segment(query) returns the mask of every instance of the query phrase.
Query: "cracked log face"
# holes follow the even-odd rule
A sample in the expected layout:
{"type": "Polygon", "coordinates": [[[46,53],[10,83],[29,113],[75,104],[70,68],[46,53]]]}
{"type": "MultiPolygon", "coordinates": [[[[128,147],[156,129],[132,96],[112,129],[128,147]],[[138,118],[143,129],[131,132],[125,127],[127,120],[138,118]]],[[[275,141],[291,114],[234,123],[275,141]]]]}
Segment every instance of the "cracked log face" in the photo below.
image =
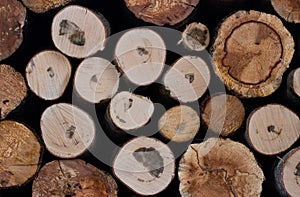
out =
{"type": "Polygon", "coordinates": [[[74,158],[80,155],[87,150],[92,143],[94,139],[95,135],[95,127],[94,123],[92,119],[87,113],[80,109],[72,105],[68,104],[61,103],[53,105],[46,109],[42,115],[40,123],[41,125],[42,137],[49,152],[58,157],[63,158],[74,158]]]}
{"type": "Polygon", "coordinates": [[[214,70],[228,88],[237,94],[243,97],[264,97],[273,93],[280,85],[283,75],[290,63],[294,53],[294,41],[291,35],[276,16],[255,11],[239,11],[226,19],[222,24],[218,32],[218,35],[213,46],[213,54],[214,70]]]}
{"type": "Polygon", "coordinates": [[[27,89],[25,81],[22,75],[15,70],[15,69],[8,65],[0,64],[0,85],[1,83],[0,90],[0,119],[3,119],[12,111],[18,106],[19,106],[27,94],[27,89]]]}
{"type": "Polygon", "coordinates": [[[26,10],[25,8],[19,1],[15,0],[0,0],[0,16],[1,20],[0,31],[0,61],[10,56],[18,49],[21,44],[23,40],[23,34],[22,32],[26,17],[26,10]]]}
{"type": "Polygon", "coordinates": [[[169,147],[157,139],[145,137],[137,137],[124,145],[116,156],[113,165],[113,171],[116,177],[128,187],[133,191],[140,195],[148,196],[149,195],[154,195],[162,191],[167,188],[167,187],[173,179],[175,171],[175,159],[173,154],[169,147]]]}
{"type": "Polygon", "coordinates": [[[251,113],[247,121],[247,125],[246,136],[249,144],[257,151],[263,154],[268,155],[274,155],[282,152],[288,149],[294,143],[299,139],[300,135],[300,121],[297,115],[293,112],[287,108],[281,105],[277,104],[269,104],[257,109],[251,113]]]}
{"type": "Polygon", "coordinates": [[[299,196],[300,190],[300,147],[297,148],[290,151],[284,156],[282,160],[280,160],[276,168],[275,169],[275,177],[277,189],[283,197],[284,196],[288,196],[295,197],[299,196]]]}
{"type": "Polygon", "coordinates": [[[271,0],[271,3],[277,13],[283,18],[287,21],[290,22],[296,23],[300,23],[300,1],[298,0],[271,0]]]}
{"type": "Polygon", "coordinates": [[[53,100],[57,99],[62,96],[69,82],[71,75],[71,65],[69,61],[65,56],[58,52],[48,50],[50,51],[44,51],[37,54],[31,59],[26,68],[26,77],[28,84],[30,88],[36,95],[45,100],[53,100]]]}
{"type": "Polygon", "coordinates": [[[194,196],[200,195],[204,197],[219,196],[244,196],[259,197],[262,190],[262,183],[264,180],[263,172],[258,165],[254,156],[247,147],[240,143],[229,140],[212,138],[202,143],[190,145],[186,152],[180,160],[179,167],[180,192],[183,197],[194,196]]]}
{"type": "Polygon", "coordinates": [[[20,186],[27,182],[31,178],[33,177],[38,170],[40,165],[40,161],[43,149],[39,141],[33,132],[26,127],[22,124],[14,121],[9,121],[5,120],[5,121],[0,122],[0,189],[10,187],[16,186],[20,186]]]}
{"type": "Polygon", "coordinates": [[[177,24],[181,22],[189,16],[195,8],[199,2],[199,0],[125,0],[126,5],[131,12],[138,18],[150,23],[161,26],[164,25],[173,25],[177,24]]]}
{"type": "Polygon", "coordinates": [[[34,12],[39,13],[43,13],[55,8],[62,6],[70,2],[72,0],[22,0],[22,1],[27,8],[34,12]]]}
{"type": "Polygon", "coordinates": [[[37,178],[34,180],[32,188],[32,197],[49,196],[71,196],[78,197],[83,196],[104,197],[117,197],[117,192],[118,188],[116,183],[112,176],[105,172],[100,170],[93,166],[81,160],[57,160],[46,164],[40,171],[37,178]]]}

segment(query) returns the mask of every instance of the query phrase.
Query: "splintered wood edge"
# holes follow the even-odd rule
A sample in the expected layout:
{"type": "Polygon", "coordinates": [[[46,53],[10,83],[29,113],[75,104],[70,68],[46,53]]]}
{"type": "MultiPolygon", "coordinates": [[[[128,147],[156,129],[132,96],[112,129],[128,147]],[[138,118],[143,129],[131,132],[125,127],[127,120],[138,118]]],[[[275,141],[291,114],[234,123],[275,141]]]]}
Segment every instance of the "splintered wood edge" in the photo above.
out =
{"type": "Polygon", "coordinates": [[[52,9],[59,8],[57,7],[63,6],[67,4],[73,0],[22,0],[23,3],[27,8],[36,13],[44,13],[52,9]]]}
{"type": "Polygon", "coordinates": [[[121,148],[119,152],[116,156],[114,160],[112,168],[115,176],[130,189],[136,193],[143,196],[154,195],[166,189],[173,179],[175,175],[175,160],[173,152],[171,151],[169,147],[160,141],[154,138],[143,137],[137,137],[128,142],[121,148]],[[146,152],[152,155],[145,155],[145,151],[146,152]],[[153,160],[158,158],[159,162],[153,160]],[[149,163],[146,163],[148,159],[149,163]]]}
{"type": "Polygon", "coordinates": [[[165,84],[166,89],[170,91],[170,95],[171,97],[184,103],[193,102],[197,100],[202,97],[205,92],[206,92],[210,82],[210,72],[209,68],[207,64],[204,60],[199,57],[193,56],[183,56],[176,61],[165,74],[163,80],[164,86],[165,84]]]}
{"type": "Polygon", "coordinates": [[[154,82],[161,74],[163,70],[165,64],[166,56],[166,46],[164,41],[160,35],[154,31],[150,29],[146,28],[134,28],[124,33],[118,41],[116,45],[115,52],[115,60],[121,73],[124,73],[128,80],[137,85],[148,85],[154,82]]]}
{"type": "Polygon", "coordinates": [[[158,125],[160,132],[164,137],[175,142],[183,142],[188,141],[193,139],[199,130],[200,128],[200,118],[196,111],[190,107],[183,105],[179,105],[181,106],[177,106],[170,108],[172,109],[167,110],[159,120],[158,125]]]}
{"type": "Polygon", "coordinates": [[[259,196],[262,190],[262,184],[264,180],[264,175],[254,156],[246,146],[240,143],[227,139],[215,138],[211,138],[204,142],[199,144],[191,144],[180,160],[179,165],[178,174],[180,182],[179,190],[181,195],[184,197],[198,195],[200,192],[202,196],[222,196],[226,194],[229,196],[259,196]],[[221,177],[220,174],[224,174],[221,177]]]}
{"type": "Polygon", "coordinates": [[[227,87],[229,89],[233,91],[240,96],[249,98],[254,97],[263,97],[267,96],[271,94],[276,90],[277,90],[281,83],[283,74],[289,66],[293,56],[294,52],[294,41],[292,36],[284,26],[280,19],[273,15],[251,10],[252,11],[239,11],[225,19],[222,23],[219,29],[218,34],[213,46],[213,53],[214,71],[221,79],[227,87]],[[222,62],[224,54],[225,54],[224,49],[227,38],[232,32],[233,30],[241,24],[249,21],[253,21],[258,22],[265,24],[273,29],[277,33],[281,40],[282,51],[282,55],[281,60],[273,70],[270,77],[264,82],[257,85],[246,84],[236,80],[228,74],[228,68],[224,67],[222,62]]]}
{"type": "Polygon", "coordinates": [[[210,97],[204,101],[201,107],[201,117],[204,123],[208,128],[210,130],[225,137],[234,134],[234,132],[240,128],[243,123],[245,119],[245,109],[242,102],[236,97],[228,94],[220,93],[210,97]]]}
{"type": "Polygon", "coordinates": [[[26,77],[28,85],[33,92],[39,97],[45,100],[53,100],[57,99],[62,96],[69,82],[71,75],[71,65],[68,59],[62,54],[56,51],[47,50],[41,52],[37,54],[31,59],[27,65],[26,70],[26,77]]]}
{"type": "Polygon", "coordinates": [[[205,49],[209,44],[210,38],[210,34],[208,29],[205,25],[201,23],[200,23],[195,22],[191,23],[187,26],[182,34],[182,39],[184,46],[191,50],[197,51],[201,51],[205,49]]]}
{"type": "Polygon", "coordinates": [[[77,69],[75,74],[74,85],[75,89],[79,96],[88,101],[92,103],[98,103],[103,100],[108,99],[115,95],[118,89],[119,85],[119,74],[116,69],[114,65],[113,65],[107,60],[102,58],[94,57],[83,60],[77,69]]]}
{"type": "Polygon", "coordinates": [[[20,105],[27,95],[27,88],[26,83],[22,75],[18,72],[12,67],[8,65],[2,64],[0,64],[0,80],[1,84],[0,89],[0,119],[4,119],[11,112],[20,105]]]}
{"type": "Polygon", "coordinates": [[[40,122],[42,134],[42,137],[49,152],[54,155],[61,158],[74,158],[84,153],[90,146],[93,142],[95,137],[96,131],[94,122],[90,115],[84,111],[77,107],[73,105],[64,103],[55,104],[47,108],[43,113],[40,122]]]}
{"type": "Polygon", "coordinates": [[[18,187],[23,185],[30,181],[39,170],[42,158],[43,150],[44,150],[40,140],[34,132],[24,125],[18,122],[9,120],[5,120],[0,122],[1,138],[0,150],[1,154],[0,159],[0,189],[3,189],[13,187],[18,187]],[[30,157],[27,156],[30,155],[30,157]]]}
{"type": "Polygon", "coordinates": [[[276,12],[284,19],[289,22],[298,23],[300,23],[300,19],[299,2],[291,0],[271,0],[271,3],[276,12]]]}
{"type": "Polygon", "coordinates": [[[84,161],[79,159],[73,160],[56,160],[48,163],[43,166],[38,175],[35,179],[32,186],[32,197],[55,195],[62,196],[71,196],[75,194],[77,196],[102,196],[117,197],[118,187],[113,177],[109,174],[84,161]]]}
{"type": "Polygon", "coordinates": [[[265,155],[275,155],[281,153],[289,148],[299,139],[300,135],[300,121],[298,116],[293,112],[289,109],[281,105],[277,104],[268,104],[253,111],[248,118],[247,122],[246,135],[246,139],[250,146],[258,152],[265,155]]]}
{"type": "Polygon", "coordinates": [[[87,8],[80,6],[75,5],[71,5],[66,7],[56,14],[53,20],[51,30],[52,39],[56,47],[65,54],[72,57],[77,58],[84,58],[90,56],[94,54],[98,51],[104,50],[106,38],[107,38],[110,31],[110,28],[106,19],[100,14],[96,14],[92,11],[87,8]]]}
{"type": "Polygon", "coordinates": [[[300,97],[300,68],[299,68],[295,70],[294,70],[292,74],[292,80],[290,85],[292,86],[292,89],[295,94],[299,97],[300,97]]]}
{"type": "Polygon", "coordinates": [[[295,197],[299,195],[300,191],[300,147],[298,147],[288,152],[279,162],[274,171],[275,178],[276,184],[276,188],[280,193],[283,196],[293,196],[295,197]]]}
{"type": "Polygon", "coordinates": [[[125,131],[133,130],[141,127],[145,125],[151,118],[153,114],[154,110],[154,105],[151,100],[143,96],[138,95],[130,92],[123,91],[115,95],[112,99],[109,105],[108,110],[109,118],[115,126],[125,131]]]}

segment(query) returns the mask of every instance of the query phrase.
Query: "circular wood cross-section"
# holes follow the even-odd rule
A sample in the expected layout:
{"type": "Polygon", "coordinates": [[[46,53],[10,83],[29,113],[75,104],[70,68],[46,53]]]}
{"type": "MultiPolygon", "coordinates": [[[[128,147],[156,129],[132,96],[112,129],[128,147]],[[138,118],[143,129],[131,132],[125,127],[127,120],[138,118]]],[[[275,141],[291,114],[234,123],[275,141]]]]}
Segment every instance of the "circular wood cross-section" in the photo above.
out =
{"type": "Polygon", "coordinates": [[[109,117],[113,124],[122,130],[127,131],[137,129],[145,125],[150,119],[154,111],[154,105],[151,100],[145,97],[128,92],[123,91],[119,93],[113,97],[108,108],[109,117]]]}
{"type": "Polygon", "coordinates": [[[74,85],[75,89],[81,97],[88,101],[92,103],[98,103],[103,100],[110,98],[117,92],[119,85],[119,74],[116,69],[114,65],[111,64],[108,60],[96,57],[91,57],[93,58],[88,58],[83,61],[79,66],[76,72],[75,77],[74,85]]]}
{"type": "Polygon", "coordinates": [[[283,75],[290,63],[294,53],[294,41],[291,35],[276,16],[255,11],[239,11],[226,19],[222,24],[218,32],[218,35],[213,46],[214,50],[213,55],[214,69],[216,73],[230,90],[243,97],[264,97],[273,93],[280,85],[283,75]]]}
{"type": "Polygon", "coordinates": [[[158,0],[125,0],[126,5],[131,12],[138,18],[150,23],[161,26],[164,25],[173,25],[177,24],[181,22],[189,16],[195,8],[199,2],[199,0],[172,1],[158,0]]]}
{"type": "Polygon", "coordinates": [[[1,22],[0,29],[0,47],[1,45],[0,52],[0,61],[12,55],[20,46],[23,40],[23,32],[22,34],[24,23],[25,25],[26,13],[26,8],[19,1],[15,0],[0,0],[0,8],[1,6],[0,13],[1,22]]]}
{"type": "Polygon", "coordinates": [[[183,142],[191,140],[194,138],[200,128],[200,120],[199,116],[195,110],[188,106],[182,105],[178,106],[176,106],[166,111],[163,115],[159,120],[158,125],[160,132],[166,139],[176,142],[183,142]]]}
{"type": "Polygon", "coordinates": [[[116,61],[120,69],[132,83],[139,85],[148,85],[154,82],[160,75],[163,69],[165,63],[166,53],[166,47],[164,42],[160,35],[150,29],[144,28],[136,28],[126,32],[119,40],[116,46],[115,55],[116,61]]]}
{"type": "Polygon", "coordinates": [[[300,190],[300,147],[297,148],[292,150],[287,153],[282,160],[280,160],[276,168],[275,169],[275,175],[276,185],[278,190],[282,196],[288,196],[295,197],[299,196],[300,190]]]}
{"type": "Polygon", "coordinates": [[[44,141],[47,149],[54,155],[61,158],[74,158],[80,155],[87,150],[92,143],[94,139],[95,135],[95,126],[93,121],[89,115],[85,112],[78,108],[69,104],[62,103],[53,105],[46,109],[42,115],[40,123],[41,123],[41,127],[42,135],[44,141]]]}
{"type": "Polygon", "coordinates": [[[296,23],[300,23],[300,1],[298,0],[271,0],[271,3],[277,13],[283,18],[287,21],[290,22],[296,23]]]}
{"type": "Polygon", "coordinates": [[[175,165],[175,161],[174,156],[172,152],[168,146],[158,140],[153,138],[143,137],[137,137],[130,141],[124,145],[116,156],[113,165],[113,171],[116,177],[132,190],[138,194],[146,196],[147,195],[154,195],[166,189],[174,177],[175,165]]]}
{"type": "Polygon", "coordinates": [[[255,197],[260,196],[262,189],[262,184],[264,180],[263,172],[258,165],[254,156],[247,147],[240,143],[232,141],[228,139],[227,140],[214,138],[211,138],[202,143],[190,145],[186,152],[180,160],[178,174],[180,182],[179,190],[183,197],[194,196],[199,196],[200,193],[202,197],[221,196],[251,196],[255,197]]]}
{"type": "Polygon", "coordinates": [[[293,112],[287,108],[281,105],[277,104],[270,104],[257,109],[248,117],[246,136],[251,146],[257,151],[263,154],[268,155],[274,155],[282,152],[288,149],[294,143],[299,139],[300,135],[300,121],[297,115],[293,112]]]}
{"type": "Polygon", "coordinates": [[[104,50],[105,40],[109,33],[109,28],[107,23],[103,16],[97,15],[90,10],[86,8],[79,6],[73,5],[65,8],[58,13],[54,18],[52,24],[52,39],[56,47],[65,54],[72,57],[79,58],[84,58],[89,56],[95,53],[100,50],[104,50]]]}
{"type": "Polygon", "coordinates": [[[56,8],[64,5],[70,2],[72,0],[22,0],[23,4],[29,9],[34,12],[39,13],[43,13],[56,8]]]}
{"type": "Polygon", "coordinates": [[[26,183],[29,179],[33,177],[38,170],[39,169],[41,157],[43,149],[38,139],[32,131],[22,124],[14,121],[5,120],[5,121],[0,122],[0,185],[0,189],[15,186],[20,186],[26,183]]]}
{"type": "Polygon", "coordinates": [[[37,54],[31,59],[26,68],[26,76],[30,89],[38,96],[43,99],[48,100],[54,100],[62,96],[69,82],[71,74],[71,65],[69,61],[65,56],[58,52],[54,51],[44,51],[37,54]]]}
{"type": "Polygon", "coordinates": [[[182,39],[184,46],[186,46],[188,49],[196,51],[201,51],[205,49],[209,44],[210,38],[210,34],[208,29],[205,25],[201,23],[193,22],[187,26],[182,35],[182,39]]]}
{"type": "Polygon", "coordinates": [[[56,160],[46,164],[40,171],[37,177],[34,181],[32,187],[32,197],[49,196],[74,196],[78,197],[82,196],[105,197],[117,197],[117,185],[115,181],[112,176],[105,172],[100,170],[84,161],[80,160],[56,160]]]}
{"type": "Polygon", "coordinates": [[[166,89],[170,91],[170,96],[180,101],[185,103],[187,102],[191,102],[195,101],[201,97],[206,91],[210,82],[210,72],[208,66],[204,60],[199,57],[193,56],[184,56],[175,62],[165,75],[163,80],[166,89]]]}
{"type": "Polygon", "coordinates": [[[244,120],[245,116],[245,110],[243,105],[241,101],[236,97],[231,95],[224,94],[220,94],[211,97],[204,102],[203,108],[201,111],[201,116],[204,123],[208,128],[210,130],[222,136],[232,135],[236,130],[240,128],[244,120]]]}
{"type": "Polygon", "coordinates": [[[20,73],[16,72],[15,69],[8,65],[0,64],[0,115],[0,119],[3,119],[21,103],[26,96],[27,94],[27,89],[25,81],[23,77],[20,73]]]}
{"type": "Polygon", "coordinates": [[[300,96],[300,68],[298,68],[292,72],[291,81],[288,82],[291,87],[290,88],[292,89],[293,93],[295,93],[299,98],[300,96]]]}

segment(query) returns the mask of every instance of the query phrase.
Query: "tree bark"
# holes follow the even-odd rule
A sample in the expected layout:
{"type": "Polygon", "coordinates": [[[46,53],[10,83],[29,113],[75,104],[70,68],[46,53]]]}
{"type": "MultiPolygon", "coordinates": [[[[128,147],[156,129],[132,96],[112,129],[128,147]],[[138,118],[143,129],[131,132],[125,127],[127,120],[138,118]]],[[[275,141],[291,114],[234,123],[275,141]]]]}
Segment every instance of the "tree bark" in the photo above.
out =
{"type": "Polygon", "coordinates": [[[185,47],[189,49],[190,50],[198,51],[202,51],[206,49],[209,44],[210,40],[210,34],[208,29],[205,25],[201,23],[193,22],[194,23],[190,23],[185,29],[182,35],[182,41],[185,47]]]}
{"type": "Polygon", "coordinates": [[[300,5],[299,1],[295,0],[271,0],[271,3],[276,12],[283,18],[287,21],[290,22],[296,23],[300,23],[300,5]]]}
{"type": "Polygon", "coordinates": [[[36,13],[44,13],[52,9],[59,8],[57,7],[63,6],[70,2],[72,0],[22,0],[23,3],[27,8],[36,13]]]}

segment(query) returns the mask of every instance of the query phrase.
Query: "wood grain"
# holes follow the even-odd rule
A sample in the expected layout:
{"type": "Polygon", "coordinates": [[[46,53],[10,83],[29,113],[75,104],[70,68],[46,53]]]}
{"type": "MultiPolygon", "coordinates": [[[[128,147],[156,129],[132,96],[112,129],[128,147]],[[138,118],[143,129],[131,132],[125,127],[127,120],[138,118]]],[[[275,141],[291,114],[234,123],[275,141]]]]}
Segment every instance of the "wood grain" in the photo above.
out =
{"type": "Polygon", "coordinates": [[[209,45],[210,39],[210,35],[209,30],[205,25],[201,23],[194,22],[187,25],[187,26],[183,32],[182,35],[182,40],[185,47],[191,50],[198,51],[203,51],[209,45]]]}
{"type": "Polygon", "coordinates": [[[300,23],[300,1],[298,0],[271,0],[271,3],[277,13],[283,18],[287,21],[290,22],[296,23],[300,23]]]}
{"type": "Polygon", "coordinates": [[[63,6],[73,0],[22,0],[23,3],[27,8],[36,13],[44,13],[52,9],[59,8],[57,7],[63,6]]]}

